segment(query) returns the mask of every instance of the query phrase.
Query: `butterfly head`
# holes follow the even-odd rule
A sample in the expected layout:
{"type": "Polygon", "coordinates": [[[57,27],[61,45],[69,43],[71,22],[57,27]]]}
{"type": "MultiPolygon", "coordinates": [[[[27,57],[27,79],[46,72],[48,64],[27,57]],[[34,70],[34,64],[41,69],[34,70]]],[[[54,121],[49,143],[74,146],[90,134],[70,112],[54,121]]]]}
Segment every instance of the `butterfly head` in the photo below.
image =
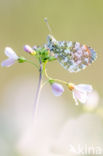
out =
{"type": "Polygon", "coordinates": [[[55,38],[51,35],[48,35],[47,40],[48,44],[52,44],[50,43],[54,44],[57,44],[57,42],[55,38]]]}

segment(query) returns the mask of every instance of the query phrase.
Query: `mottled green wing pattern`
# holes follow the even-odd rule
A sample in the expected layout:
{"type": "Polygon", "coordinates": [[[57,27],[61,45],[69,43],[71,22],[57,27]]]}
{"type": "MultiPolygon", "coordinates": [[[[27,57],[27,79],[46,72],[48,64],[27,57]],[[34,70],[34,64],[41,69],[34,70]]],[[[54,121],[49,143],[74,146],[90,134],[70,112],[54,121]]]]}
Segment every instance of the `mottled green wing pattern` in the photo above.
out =
{"type": "Polygon", "coordinates": [[[81,70],[81,69],[85,69],[88,65],[92,64],[92,63],[96,58],[96,52],[91,48],[85,45],[81,45],[79,42],[65,41],[56,41],[50,34],[48,37],[48,43],[47,45],[50,51],[53,52],[54,55],[62,66],[67,70],[70,72],[77,72],[81,70]]]}

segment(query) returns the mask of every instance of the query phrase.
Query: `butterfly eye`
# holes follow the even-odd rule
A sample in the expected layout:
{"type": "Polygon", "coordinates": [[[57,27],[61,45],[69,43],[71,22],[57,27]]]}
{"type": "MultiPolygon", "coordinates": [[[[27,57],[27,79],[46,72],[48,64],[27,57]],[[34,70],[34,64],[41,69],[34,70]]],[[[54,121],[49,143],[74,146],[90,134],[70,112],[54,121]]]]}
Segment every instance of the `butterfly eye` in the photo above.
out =
{"type": "Polygon", "coordinates": [[[52,41],[52,39],[51,35],[48,35],[47,37],[47,41],[50,42],[52,41]]]}

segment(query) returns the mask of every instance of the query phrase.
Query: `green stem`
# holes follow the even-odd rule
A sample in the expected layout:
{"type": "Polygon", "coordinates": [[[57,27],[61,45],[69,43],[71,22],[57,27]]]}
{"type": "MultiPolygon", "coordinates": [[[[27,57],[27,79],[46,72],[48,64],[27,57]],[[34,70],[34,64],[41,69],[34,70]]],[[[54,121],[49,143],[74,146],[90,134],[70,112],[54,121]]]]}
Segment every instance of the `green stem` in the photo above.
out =
{"type": "Polygon", "coordinates": [[[33,62],[29,60],[26,60],[24,61],[33,65],[38,69],[39,69],[38,65],[37,65],[33,62]]]}
{"type": "Polygon", "coordinates": [[[52,80],[56,82],[58,82],[64,84],[68,86],[68,82],[61,80],[52,78],[49,76],[48,75],[46,71],[46,64],[48,63],[45,63],[43,68],[44,70],[45,75],[48,80],[52,80]]]}

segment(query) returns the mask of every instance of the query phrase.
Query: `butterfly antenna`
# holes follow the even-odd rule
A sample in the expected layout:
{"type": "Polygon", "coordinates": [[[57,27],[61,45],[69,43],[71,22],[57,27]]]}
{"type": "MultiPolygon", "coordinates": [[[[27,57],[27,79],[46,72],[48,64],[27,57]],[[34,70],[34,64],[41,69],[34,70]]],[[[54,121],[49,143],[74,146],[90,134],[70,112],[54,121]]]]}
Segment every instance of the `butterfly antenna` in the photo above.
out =
{"type": "Polygon", "coordinates": [[[50,34],[52,34],[52,30],[48,22],[48,20],[45,16],[44,20],[46,24],[50,34]]]}

